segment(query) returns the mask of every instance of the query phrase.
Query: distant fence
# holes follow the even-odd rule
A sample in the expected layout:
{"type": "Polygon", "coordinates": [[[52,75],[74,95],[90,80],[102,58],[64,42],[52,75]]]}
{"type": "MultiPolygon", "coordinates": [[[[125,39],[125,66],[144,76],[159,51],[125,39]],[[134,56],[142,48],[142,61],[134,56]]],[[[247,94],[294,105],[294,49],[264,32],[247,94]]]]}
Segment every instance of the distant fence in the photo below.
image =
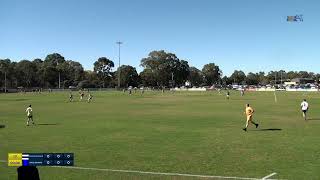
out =
{"type": "MultiPolygon", "coordinates": [[[[118,89],[114,88],[86,88],[82,90],[87,91],[89,90],[90,91],[115,91],[118,89]]],[[[52,92],[58,92],[71,91],[69,90],[74,91],[79,91],[79,89],[51,89],[52,92]]],[[[45,91],[50,91],[50,89],[46,89],[45,91]]]]}
{"type": "Polygon", "coordinates": [[[286,91],[297,92],[317,92],[320,90],[318,89],[286,89],[286,91]]]}
{"type": "MultiPolygon", "coordinates": [[[[266,88],[248,88],[250,89],[246,89],[246,91],[261,92],[271,92],[280,91],[297,92],[317,92],[320,90],[316,89],[301,89],[303,88],[295,89],[289,89],[291,88],[283,89],[266,88]]],[[[207,91],[212,90],[214,89],[198,88],[175,88],[172,90],[177,91],[207,91]]],[[[242,89],[235,89],[240,91],[242,89]]]]}
{"type": "MultiPolygon", "coordinates": [[[[264,88],[249,88],[245,90],[248,91],[267,92],[281,91],[292,92],[316,92],[320,91],[319,89],[310,89],[312,88],[307,89],[297,88],[298,89],[290,88],[284,89],[264,88]]],[[[7,90],[8,93],[28,92],[64,92],[75,91],[79,91],[79,89],[35,89],[37,88],[31,89],[16,89],[12,88],[7,90]]],[[[180,88],[176,87],[169,90],[178,91],[185,91],[196,92],[211,91],[216,89],[210,89],[202,87],[194,88],[180,88]]],[[[119,89],[115,88],[87,88],[83,90],[86,91],[122,91],[124,88],[119,89]]],[[[144,88],[144,91],[161,91],[161,89],[149,88],[144,88]]],[[[133,91],[137,90],[137,91],[141,90],[138,88],[136,89],[132,89],[133,91]]],[[[4,93],[4,89],[3,92],[0,88],[0,93],[4,93]]],[[[235,89],[240,91],[242,89],[235,89]]],[[[165,89],[168,90],[170,89],[165,89]]]]}
{"type": "Polygon", "coordinates": [[[281,91],[294,92],[317,92],[320,90],[318,89],[310,89],[312,88],[306,89],[299,88],[297,89],[290,88],[282,89],[266,88],[250,88],[252,89],[248,89],[248,91],[252,91],[267,92],[281,91]]]}
{"type": "Polygon", "coordinates": [[[177,91],[208,91],[206,90],[208,89],[204,88],[198,87],[200,88],[175,88],[172,90],[177,91]]]}
{"type": "MultiPolygon", "coordinates": [[[[64,92],[77,91],[81,91],[79,90],[81,89],[73,88],[60,88],[62,89],[54,88],[50,89],[46,88],[9,88],[11,89],[7,89],[7,93],[17,93],[22,92],[20,93],[29,92],[36,92],[34,93],[43,92],[64,92]]],[[[125,89],[127,92],[128,88],[119,88],[121,89],[113,88],[86,88],[80,90],[86,91],[122,91],[125,89]]],[[[146,87],[142,90],[146,91],[161,91],[161,89],[157,88],[152,88],[146,87]]],[[[137,91],[141,90],[140,88],[132,88],[132,91],[137,91]]],[[[0,93],[4,93],[5,92],[4,89],[0,89],[0,93]]],[[[167,88],[166,90],[168,90],[167,88]]]]}

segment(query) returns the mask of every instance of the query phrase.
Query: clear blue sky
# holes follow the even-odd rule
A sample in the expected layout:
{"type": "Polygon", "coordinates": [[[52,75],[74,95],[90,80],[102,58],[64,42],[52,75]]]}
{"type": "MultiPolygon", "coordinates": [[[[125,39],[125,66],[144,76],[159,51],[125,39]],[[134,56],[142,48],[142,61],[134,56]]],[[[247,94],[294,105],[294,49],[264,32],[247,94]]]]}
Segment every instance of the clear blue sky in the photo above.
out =
{"type": "Polygon", "coordinates": [[[138,72],[143,69],[139,66],[140,60],[153,50],[164,50],[175,53],[180,59],[188,60],[190,65],[201,69],[204,64],[213,62],[219,65],[225,75],[229,75],[236,69],[254,72],[285,69],[286,70],[303,70],[319,72],[320,58],[320,1],[285,0],[169,0],[51,0],[0,0],[0,58],[9,58],[15,61],[38,58],[44,59],[47,54],[55,52],[62,54],[65,58],[81,62],[85,69],[92,69],[93,63],[98,57],[105,56],[116,62],[118,53],[115,42],[119,40],[124,42],[122,49],[122,64],[127,64],[137,67],[138,72]],[[304,22],[298,23],[290,23],[286,21],[286,15],[303,14],[304,22]]]}

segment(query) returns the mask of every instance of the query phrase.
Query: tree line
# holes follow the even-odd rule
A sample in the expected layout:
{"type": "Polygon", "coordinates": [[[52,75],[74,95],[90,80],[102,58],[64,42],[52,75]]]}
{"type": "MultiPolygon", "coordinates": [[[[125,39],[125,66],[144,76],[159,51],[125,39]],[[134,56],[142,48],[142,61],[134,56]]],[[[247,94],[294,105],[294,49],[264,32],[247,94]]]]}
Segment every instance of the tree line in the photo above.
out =
{"type": "Polygon", "coordinates": [[[6,82],[6,88],[32,88],[36,87],[41,88],[58,88],[60,79],[60,87],[63,88],[75,87],[80,88],[112,88],[117,87],[119,72],[120,70],[120,87],[123,88],[131,86],[136,87],[142,86],[147,87],[167,87],[184,86],[186,81],[190,82],[191,86],[201,86],[224,85],[236,84],[251,85],[260,85],[273,84],[296,78],[313,78],[316,82],[320,78],[320,74],[316,74],[312,72],[302,71],[291,71],[287,72],[283,70],[278,71],[262,72],[255,73],[251,72],[247,74],[240,70],[235,70],[231,76],[223,76],[222,70],[214,62],[204,65],[201,70],[189,65],[187,60],[179,59],[175,54],[161,50],[150,52],[147,57],[141,59],[140,65],[143,67],[143,71],[138,73],[135,67],[126,64],[116,68],[114,62],[106,57],[100,57],[95,61],[93,70],[84,70],[83,66],[79,62],[71,60],[66,60],[62,55],[55,53],[47,55],[45,59],[23,60],[16,62],[9,59],[0,59],[0,87],[4,87],[6,82]]]}

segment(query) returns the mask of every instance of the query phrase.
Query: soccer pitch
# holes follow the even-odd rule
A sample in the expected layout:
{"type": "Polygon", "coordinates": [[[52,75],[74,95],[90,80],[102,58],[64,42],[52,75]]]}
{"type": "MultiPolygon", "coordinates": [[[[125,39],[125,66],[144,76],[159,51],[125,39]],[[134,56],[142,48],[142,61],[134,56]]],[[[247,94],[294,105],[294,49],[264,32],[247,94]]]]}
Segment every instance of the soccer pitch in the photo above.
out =
{"type": "Polygon", "coordinates": [[[127,170],[153,172],[191,174],[230,177],[261,178],[273,173],[278,173],[270,179],[291,179],[295,180],[310,179],[320,179],[320,97],[319,93],[277,92],[277,103],[272,92],[247,92],[242,98],[239,92],[232,91],[230,100],[226,100],[224,91],[220,95],[216,92],[156,92],[134,93],[130,96],[121,92],[92,92],[94,97],[92,103],[79,102],[78,94],[74,92],[76,102],[68,103],[68,92],[63,93],[21,94],[0,94],[0,125],[6,125],[0,129],[0,180],[8,180],[17,179],[16,167],[6,167],[7,153],[12,152],[32,152],[36,153],[55,152],[75,152],[75,166],[94,169],[72,169],[53,167],[38,167],[42,180],[79,179],[87,180],[118,179],[220,179],[223,177],[209,178],[147,174],[141,174],[134,172],[118,172],[106,171],[100,169],[127,170]],[[245,124],[244,108],[246,103],[250,103],[255,110],[254,118],[260,125],[258,129],[251,125],[246,133],[242,129],[245,124]],[[32,103],[35,122],[39,125],[26,127],[25,108],[32,103]],[[309,120],[305,122],[300,111],[300,103],[305,97],[310,105],[309,120]]]}

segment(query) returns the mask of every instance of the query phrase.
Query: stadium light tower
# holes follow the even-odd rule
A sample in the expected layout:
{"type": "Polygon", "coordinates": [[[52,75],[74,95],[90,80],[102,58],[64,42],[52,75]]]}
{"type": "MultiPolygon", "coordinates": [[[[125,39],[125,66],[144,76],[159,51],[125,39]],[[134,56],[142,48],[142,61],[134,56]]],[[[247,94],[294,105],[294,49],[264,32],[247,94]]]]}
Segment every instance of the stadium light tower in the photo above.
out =
{"type": "Polygon", "coordinates": [[[118,44],[118,61],[119,65],[118,72],[118,89],[120,89],[120,74],[121,76],[120,69],[120,64],[121,66],[120,61],[121,57],[120,59],[121,48],[121,44],[123,44],[123,42],[119,41],[115,43],[118,44]]]}

